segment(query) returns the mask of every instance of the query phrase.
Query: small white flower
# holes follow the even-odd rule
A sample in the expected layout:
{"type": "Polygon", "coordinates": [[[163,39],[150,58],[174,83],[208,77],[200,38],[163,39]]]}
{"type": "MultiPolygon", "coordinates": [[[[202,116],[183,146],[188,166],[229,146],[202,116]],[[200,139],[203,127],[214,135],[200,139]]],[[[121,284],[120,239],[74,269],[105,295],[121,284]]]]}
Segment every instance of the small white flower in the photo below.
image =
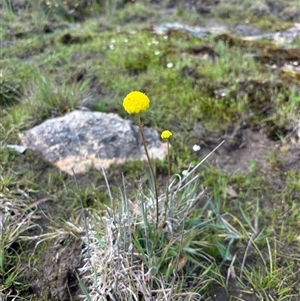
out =
{"type": "Polygon", "coordinates": [[[167,67],[170,68],[174,67],[173,66],[173,64],[174,63],[171,62],[167,63],[167,67]]]}
{"type": "Polygon", "coordinates": [[[113,50],[115,49],[115,46],[112,44],[110,44],[109,47],[112,51],[113,50]]]}
{"type": "Polygon", "coordinates": [[[155,51],[154,53],[156,56],[160,54],[160,51],[155,51]]]}
{"type": "Polygon", "coordinates": [[[195,144],[195,146],[194,144],[192,148],[194,152],[196,152],[200,151],[201,147],[199,145],[195,144]]]}
{"type": "Polygon", "coordinates": [[[168,36],[166,35],[164,35],[164,39],[167,40],[168,38],[168,36]]]}
{"type": "Polygon", "coordinates": [[[183,176],[186,176],[188,174],[188,170],[183,170],[182,173],[183,176]]]}
{"type": "Polygon", "coordinates": [[[124,40],[125,44],[126,43],[129,41],[126,37],[124,40]]]}

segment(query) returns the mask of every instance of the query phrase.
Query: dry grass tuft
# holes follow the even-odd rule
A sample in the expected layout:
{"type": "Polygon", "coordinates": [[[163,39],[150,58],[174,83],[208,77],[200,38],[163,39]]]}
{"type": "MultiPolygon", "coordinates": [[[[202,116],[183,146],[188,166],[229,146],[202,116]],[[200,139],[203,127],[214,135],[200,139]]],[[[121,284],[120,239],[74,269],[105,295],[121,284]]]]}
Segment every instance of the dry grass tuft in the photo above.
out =
{"type": "Polygon", "coordinates": [[[18,189],[15,191],[5,191],[5,193],[0,193],[0,284],[0,299],[5,301],[8,300],[14,300],[10,298],[17,298],[15,290],[20,285],[19,280],[20,276],[24,270],[21,266],[20,252],[22,243],[31,239],[28,233],[38,227],[35,223],[37,217],[35,208],[30,205],[31,201],[30,197],[22,189],[18,189]],[[1,299],[1,295],[5,298],[1,299]]]}
{"type": "Polygon", "coordinates": [[[35,208],[31,206],[30,202],[30,198],[27,193],[20,189],[19,189],[13,193],[7,194],[0,193],[0,220],[1,250],[5,250],[9,248],[12,244],[18,240],[26,240],[30,237],[21,235],[25,233],[24,232],[37,227],[37,226],[34,222],[37,217],[35,208]]]}
{"type": "MultiPolygon", "coordinates": [[[[199,205],[199,201],[203,199],[204,191],[199,190],[198,176],[195,172],[204,160],[183,177],[176,175],[171,178],[168,197],[169,205],[165,212],[166,194],[162,194],[158,199],[160,216],[158,228],[156,224],[156,200],[153,192],[145,193],[145,189],[141,184],[134,201],[128,200],[124,183],[124,188],[117,202],[112,198],[112,208],[108,208],[105,216],[89,215],[89,229],[85,239],[86,246],[84,264],[79,273],[83,283],[88,287],[85,293],[84,300],[101,301],[114,300],[118,301],[139,300],[151,301],[200,300],[199,288],[204,287],[209,278],[198,277],[200,273],[208,274],[215,259],[204,251],[204,246],[210,243],[206,241],[198,241],[206,229],[211,226],[216,232],[216,237],[221,226],[215,226],[217,218],[212,216],[205,220],[197,221],[196,225],[189,225],[196,220],[190,218],[199,205]]],[[[227,238],[234,235],[233,230],[224,229],[229,233],[227,238]]],[[[207,211],[207,207],[202,209],[207,211]]]]}

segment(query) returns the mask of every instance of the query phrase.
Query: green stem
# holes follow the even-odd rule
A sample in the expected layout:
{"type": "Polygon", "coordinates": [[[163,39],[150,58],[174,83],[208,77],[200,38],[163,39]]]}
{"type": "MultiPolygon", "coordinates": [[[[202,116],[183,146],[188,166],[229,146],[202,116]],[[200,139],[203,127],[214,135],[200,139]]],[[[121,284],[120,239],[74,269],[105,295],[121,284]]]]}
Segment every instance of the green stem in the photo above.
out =
{"type": "Polygon", "coordinates": [[[144,147],[145,152],[148,162],[153,180],[154,184],[155,191],[156,209],[156,227],[158,227],[159,215],[158,196],[158,192],[156,179],[155,175],[151,162],[148,151],[146,142],[143,131],[142,126],[140,115],[141,114],[137,114],[137,119],[140,133],[142,138],[142,142],[144,147]]]}
{"type": "Polygon", "coordinates": [[[167,214],[169,203],[169,186],[171,174],[171,166],[170,153],[170,149],[169,140],[167,140],[167,149],[168,165],[168,175],[166,191],[166,195],[165,212],[165,219],[167,219],[167,214]]]}
{"type": "Polygon", "coordinates": [[[170,149],[169,140],[167,140],[167,148],[168,166],[168,175],[166,189],[166,197],[164,205],[164,214],[163,221],[162,221],[161,225],[163,228],[165,224],[167,219],[168,214],[169,202],[169,186],[171,174],[171,168],[170,153],[170,149]]]}
{"type": "Polygon", "coordinates": [[[170,152],[170,148],[169,139],[167,142],[167,147],[168,163],[168,182],[169,182],[171,175],[171,163],[170,152]]]}

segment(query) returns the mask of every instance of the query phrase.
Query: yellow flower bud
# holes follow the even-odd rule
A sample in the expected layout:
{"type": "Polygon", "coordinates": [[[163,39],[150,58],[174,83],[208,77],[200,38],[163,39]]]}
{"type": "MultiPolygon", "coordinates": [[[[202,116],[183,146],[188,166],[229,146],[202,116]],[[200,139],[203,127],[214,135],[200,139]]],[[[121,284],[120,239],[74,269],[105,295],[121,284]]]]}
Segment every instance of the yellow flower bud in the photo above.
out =
{"type": "Polygon", "coordinates": [[[172,132],[168,131],[170,130],[166,130],[162,132],[161,137],[163,139],[168,139],[172,136],[172,132]]]}

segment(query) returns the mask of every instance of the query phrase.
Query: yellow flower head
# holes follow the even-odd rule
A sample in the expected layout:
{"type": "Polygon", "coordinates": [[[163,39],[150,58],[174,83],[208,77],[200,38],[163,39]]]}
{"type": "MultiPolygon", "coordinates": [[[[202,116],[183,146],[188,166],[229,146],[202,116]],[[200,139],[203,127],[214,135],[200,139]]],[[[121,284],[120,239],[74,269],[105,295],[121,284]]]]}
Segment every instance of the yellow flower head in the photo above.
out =
{"type": "Polygon", "coordinates": [[[138,114],[142,112],[147,110],[149,107],[150,101],[146,94],[143,93],[138,91],[132,91],[124,98],[123,102],[123,106],[126,112],[130,114],[138,114]]]}
{"type": "Polygon", "coordinates": [[[170,130],[166,130],[162,132],[161,137],[163,139],[168,139],[172,136],[172,132],[168,131],[170,130]]]}

